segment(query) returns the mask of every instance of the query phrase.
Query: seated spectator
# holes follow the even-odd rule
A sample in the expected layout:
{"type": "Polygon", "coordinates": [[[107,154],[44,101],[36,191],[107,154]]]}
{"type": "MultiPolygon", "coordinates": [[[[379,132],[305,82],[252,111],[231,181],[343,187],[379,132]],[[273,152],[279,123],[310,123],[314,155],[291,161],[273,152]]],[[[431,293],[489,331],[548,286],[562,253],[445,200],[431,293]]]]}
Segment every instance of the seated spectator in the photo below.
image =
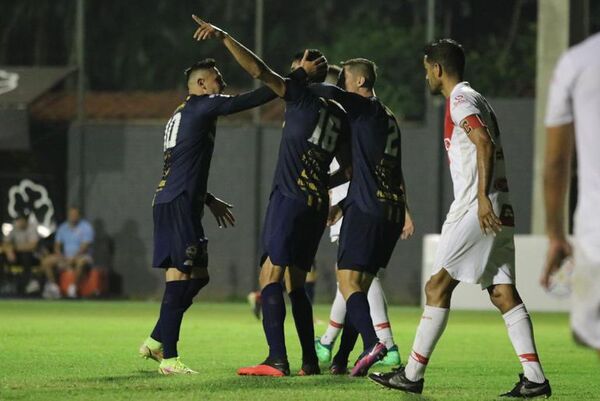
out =
{"type": "Polygon", "coordinates": [[[40,290],[40,286],[38,281],[32,278],[31,271],[32,267],[38,262],[36,255],[37,248],[40,238],[35,224],[29,224],[29,215],[23,214],[19,214],[13,223],[13,228],[10,232],[4,239],[3,244],[5,256],[8,263],[14,265],[19,265],[23,267],[23,273],[17,285],[17,291],[21,294],[25,293],[28,294],[34,293],[40,290]]]}
{"type": "Polygon", "coordinates": [[[72,298],[77,298],[77,285],[82,277],[85,268],[92,264],[91,246],[94,239],[94,231],[90,223],[81,217],[80,210],[76,207],[70,207],[68,211],[67,221],[61,224],[56,233],[53,253],[48,255],[42,259],[41,266],[46,275],[47,281],[42,296],[45,298],[59,298],[61,294],[57,281],[57,276],[55,270],[61,271],[70,270],[74,272],[74,282],[70,284],[66,292],[67,297],[72,298]]]}

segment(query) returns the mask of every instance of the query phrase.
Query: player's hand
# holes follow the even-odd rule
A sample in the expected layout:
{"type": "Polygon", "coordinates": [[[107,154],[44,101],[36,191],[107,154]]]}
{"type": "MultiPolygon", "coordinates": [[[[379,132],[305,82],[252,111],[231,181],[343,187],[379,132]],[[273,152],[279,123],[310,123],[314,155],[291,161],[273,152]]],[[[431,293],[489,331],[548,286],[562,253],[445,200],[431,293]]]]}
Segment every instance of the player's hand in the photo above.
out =
{"type": "Polygon", "coordinates": [[[219,228],[228,227],[228,225],[232,227],[235,225],[235,218],[230,209],[234,206],[225,202],[220,199],[215,197],[208,206],[211,212],[214,216],[218,224],[219,228]]]}
{"type": "Polygon", "coordinates": [[[311,78],[325,74],[328,67],[326,57],[322,56],[312,61],[307,61],[308,54],[308,50],[305,50],[303,57],[300,63],[300,67],[302,67],[306,72],[309,78],[311,78]]]}
{"type": "Polygon", "coordinates": [[[343,211],[341,207],[337,204],[330,207],[327,222],[327,226],[331,226],[335,224],[341,219],[343,215],[343,211]]]}
{"type": "Polygon", "coordinates": [[[201,19],[195,15],[191,16],[198,25],[193,37],[198,41],[215,38],[222,39],[226,36],[226,32],[212,24],[206,22],[201,19]]]}
{"type": "Polygon", "coordinates": [[[493,209],[492,204],[488,196],[480,196],[478,199],[478,217],[481,230],[484,235],[490,234],[494,234],[494,235],[502,230],[502,224],[500,220],[496,215],[493,209]]]}
{"type": "Polygon", "coordinates": [[[550,241],[545,263],[544,269],[540,278],[540,283],[544,289],[548,289],[550,284],[550,278],[554,273],[558,271],[566,258],[570,257],[573,253],[571,245],[566,239],[562,238],[558,239],[551,239],[550,241]]]}
{"type": "Polygon", "coordinates": [[[414,223],[410,214],[408,210],[406,210],[405,213],[405,220],[404,224],[400,238],[403,240],[405,240],[409,238],[414,234],[415,228],[414,223]]]}

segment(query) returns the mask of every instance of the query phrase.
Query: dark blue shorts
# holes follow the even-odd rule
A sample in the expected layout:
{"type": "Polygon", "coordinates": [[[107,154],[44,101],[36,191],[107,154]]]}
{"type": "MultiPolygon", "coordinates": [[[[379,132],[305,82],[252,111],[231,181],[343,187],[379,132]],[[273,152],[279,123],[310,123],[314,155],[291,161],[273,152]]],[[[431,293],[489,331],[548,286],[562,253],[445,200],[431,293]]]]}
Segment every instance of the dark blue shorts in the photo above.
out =
{"type": "Polygon", "coordinates": [[[387,266],[395,246],[401,234],[404,224],[404,213],[401,213],[401,222],[391,222],[381,217],[361,211],[357,205],[353,203],[344,206],[344,216],[340,233],[338,251],[338,269],[355,270],[376,275],[378,270],[387,266]]]}
{"type": "Polygon", "coordinates": [[[327,208],[318,211],[310,207],[303,201],[286,196],[276,189],[271,194],[263,226],[260,263],[263,264],[268,256],[274,265],[285,267],[294,266],[306,271],[310,271],[323,233],[326,225],[327,213],[327,208]]]}
{"type": "Polygon", "coordinates": [[[208,267],[207,240],[201,223],[202,213],[202,205],[194,204],[189,200],[189,196],[184,192],[170,202],[157,204],[153,206],[154,238],[153,267],[160,268],[174,267],[185,273],[191,273],[192,267],[208,267]]]}

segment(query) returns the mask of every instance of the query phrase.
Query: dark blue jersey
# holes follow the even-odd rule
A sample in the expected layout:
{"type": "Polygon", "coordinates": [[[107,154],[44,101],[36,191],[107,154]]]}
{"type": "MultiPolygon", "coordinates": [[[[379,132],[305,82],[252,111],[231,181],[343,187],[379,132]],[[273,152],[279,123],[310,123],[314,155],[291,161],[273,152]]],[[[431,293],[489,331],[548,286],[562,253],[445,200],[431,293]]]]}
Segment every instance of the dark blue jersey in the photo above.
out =
{"type": "Polygon", "coordinates": [[[346,202],[355,202],[362,211],[385,218],[390,221],[401,221],[404,217],[404,202],[403,179],[401,165],[401,144],[399,127],[396,119],[392,112],[376,97],[366,98],[357,94],[347,92],[333,85],[321,84],[314,84],[309,87],[316,95],[337,101],[346,111],[351,129],[352,169],[352,177],[346,202]]]}
{"type": "Polygon", "coordinates": [[[218,116],[231,114],[258,106],[273,99],[277,96],[267,87],[263,87],[256,90],[235,96],[223,95],[218,94],[197,96],[193,95],[188,96],[185,102],[176,109],[173,115],[166,125],[164,139],[164,164],[162,177],[156,190],[154,204],[169,202],[182,193],[187,192],[192,201],[202,201],[205,197],[210,164],[213,152],[216,130],[216,124],[218,116]]]}
{"type": "Polygon", "coordinates": [[[349,139],[349,127],[345,113],[341,107],[336,103],[319,97],[313,94],[304,83],[293,79],[286,79],[286,93],[284,99],[286,103],[285,119],[273,184],[273,190],[278,189],[286,196],[304,201],[307,205],[317,208],[328,207],[328,200],[329,166],[336,152],[343,141],[349,139]]]}

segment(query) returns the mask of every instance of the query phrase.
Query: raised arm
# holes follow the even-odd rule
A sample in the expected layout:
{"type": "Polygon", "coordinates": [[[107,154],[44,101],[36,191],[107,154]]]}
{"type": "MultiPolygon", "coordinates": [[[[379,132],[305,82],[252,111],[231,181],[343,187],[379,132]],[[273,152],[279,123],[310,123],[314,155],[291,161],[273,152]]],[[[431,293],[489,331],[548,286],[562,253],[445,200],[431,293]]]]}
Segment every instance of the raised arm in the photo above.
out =
{"type": "MultiPolygon", "coordinates": [[[[221,40],[225,46],[244,70],[246,70],[254,79],[258,79],[262,81],[269,87],[280,97],[284,97],[286,92],[286,86],[284,78],[269,68],[260,58],[230,35],[221,29],[193,15],[193,19],[198,24],[198,28],[194,34],[194,38],[199,41],[214,38],[221,40]]],[[[322,57],[313,61],[306,61],[307,52],[300,64],[307,72],[311,76],[318,74],[326,67],[326,60],[322,57]]]]}
{"type": "Polygon", "coordinates": [[[267,86],[263,86],[263,87],[234,96],[224,95],[212,95],[212,100],[214,107],[212,112],[216,115],[227,115],[232,114],[260,106],[276,98],[278,96],[267,86]]]}

